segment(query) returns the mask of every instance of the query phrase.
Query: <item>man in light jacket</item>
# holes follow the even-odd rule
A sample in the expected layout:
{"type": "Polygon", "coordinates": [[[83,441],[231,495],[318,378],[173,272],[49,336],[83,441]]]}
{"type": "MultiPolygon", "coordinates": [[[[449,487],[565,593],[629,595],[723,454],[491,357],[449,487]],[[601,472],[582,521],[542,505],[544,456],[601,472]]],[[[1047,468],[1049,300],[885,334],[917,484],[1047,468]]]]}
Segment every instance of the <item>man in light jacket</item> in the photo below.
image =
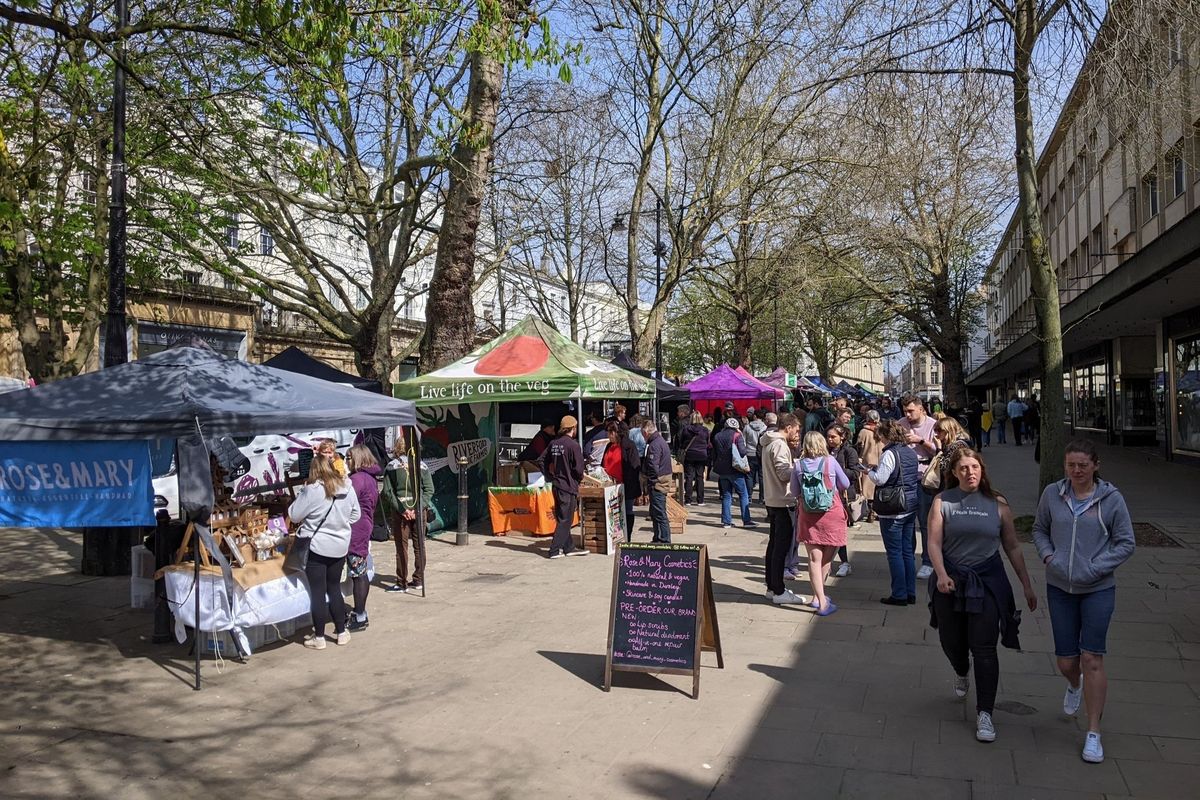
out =
{"type": "Polygon", "coordinates": [[[762,467],[762,486],[770,523],[770,530],[765,557],[766,597],[776,604],[802,604],[807,602],[806,598],[795,594],[784,585],[785,563],[794,538],[793,512],[797,501],[791,490],[791,478],[793,470],[793,460],[789,438],[795,438],[800,430],[800,422],[793,414],[786,413],[779,416],[777,429],[764,433],[759,442],[762,467]]]}
{"type": "Polygon", "coordinates": [[[1027,406],[1014,394],[1008,403],[1006,408],[1008,417],[1011,421],[1014,436],[1015,446],[1022,446],[1023,419],[1027,406]]]}

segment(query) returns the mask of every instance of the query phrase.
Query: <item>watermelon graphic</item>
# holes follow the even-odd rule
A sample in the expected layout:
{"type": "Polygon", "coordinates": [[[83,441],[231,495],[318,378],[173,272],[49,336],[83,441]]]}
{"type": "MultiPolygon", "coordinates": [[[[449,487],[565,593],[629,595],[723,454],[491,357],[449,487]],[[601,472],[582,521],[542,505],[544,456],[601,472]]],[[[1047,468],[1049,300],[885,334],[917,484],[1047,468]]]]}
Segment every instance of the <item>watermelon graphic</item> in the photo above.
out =
{"type": "Polygon", "coordinates": [[[478,360],[475,366],[475,371],[477,375],[505,377],[528,374],[541,369],[548,361],[550,352],[547,346],[541,338],[527,335],[519,335],[498,346],[478,360]]]}

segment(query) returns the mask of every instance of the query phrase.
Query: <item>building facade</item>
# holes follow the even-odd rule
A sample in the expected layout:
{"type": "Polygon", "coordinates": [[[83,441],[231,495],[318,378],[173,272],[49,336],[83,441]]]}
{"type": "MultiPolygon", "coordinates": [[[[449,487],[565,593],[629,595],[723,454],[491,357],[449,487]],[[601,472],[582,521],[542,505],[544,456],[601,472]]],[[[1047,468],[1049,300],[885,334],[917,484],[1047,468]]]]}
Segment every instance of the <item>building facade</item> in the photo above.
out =
{"type": "Polygon", "coordinates": [[[944,371],[941,363],[925,346],[916,346],[911,349],[909,360],[900,368],[897,385],[897,393],[902,396],[908,395],[921,397],[926,400],[943,397],[944,371]]]}
{"type": "MultiPolygon", "coordinates": [[[[1103,98],[1093,97],[1094,71],[1087,62],[1039,159],[1038,172],[1042,216],[1052,263],[1057,267],[1063,336],[1065,420],[1069,430],[1117,444],[1158,444],[1168,457],[1200,457],[1200,209],[1200,83],[1195,32],[1167,29],[1162,36],[1162,52],[1153,54],[1159,91],[1147,94],[1138,129],[1113,127],[1113,116],[1086,112],[1104,105],[1103,98]]],[[[1040,394],[1039,355],[1029,274],[1022,249],[1023,233],[1017,209],[988,269],[986,361],[968,374],[968,386],[991,397],[1040,394]]]]}
{"type": "MultiPolygon", "coordinates": [[[[852,385],[860,385],[875,393],[882,393],[886,390],[884,372],[884,360],[882,349],[877,354],[856,358],[848,359],[837,366],[829,377],[830,386],[843,380],[852,385]]],[[[796,363],[796,374],[807,376],[818,375],[818,370],[811,358],[803,357],[796,363]]]]}

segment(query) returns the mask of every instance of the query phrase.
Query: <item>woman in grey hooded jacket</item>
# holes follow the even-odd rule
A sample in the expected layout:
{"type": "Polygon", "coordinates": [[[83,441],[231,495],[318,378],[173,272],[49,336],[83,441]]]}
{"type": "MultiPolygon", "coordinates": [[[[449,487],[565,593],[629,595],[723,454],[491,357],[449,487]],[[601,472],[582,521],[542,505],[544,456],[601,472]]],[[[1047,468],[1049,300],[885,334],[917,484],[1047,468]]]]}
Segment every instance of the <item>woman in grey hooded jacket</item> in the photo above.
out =
{"type": "Polygon", "coordinates": [[[1108,689],[1103,660],[1108,626],[1115,607],[1115,570],[1134,553],[1135,539],[1129,512],[1120,492],[1110,483],[1099,479],[1096,446],[1085,440],[1075,440],[1066,445],[1064,458],[1066,478],[1046,487],[1040,499],[1033,529],[1034,542],[1046,568],[1047,596],[1058,667],[1068,683],[1063,705],[1065,714],[1073,716],[1083,699],[1088,717],[1088,729],[1081,757],[1092,764],[1104,761],[1099,727],[1108,689]]]}

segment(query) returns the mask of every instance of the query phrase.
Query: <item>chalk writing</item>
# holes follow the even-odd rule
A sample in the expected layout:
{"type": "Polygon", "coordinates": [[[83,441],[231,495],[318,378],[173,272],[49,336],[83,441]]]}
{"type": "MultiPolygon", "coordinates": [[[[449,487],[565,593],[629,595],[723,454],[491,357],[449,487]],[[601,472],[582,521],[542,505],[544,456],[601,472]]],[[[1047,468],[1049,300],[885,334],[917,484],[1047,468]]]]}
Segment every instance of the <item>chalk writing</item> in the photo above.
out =
{"type": "Polygon", "coordinates": [[[616,587],[616,610],[613,629],[612,660],[614,665],[684,669],[692,669],[695,662],[696,628],[700,575],[700,548],[694,545],[651,545],[635,544],[622,546],[617,570],[616,587]]]}

